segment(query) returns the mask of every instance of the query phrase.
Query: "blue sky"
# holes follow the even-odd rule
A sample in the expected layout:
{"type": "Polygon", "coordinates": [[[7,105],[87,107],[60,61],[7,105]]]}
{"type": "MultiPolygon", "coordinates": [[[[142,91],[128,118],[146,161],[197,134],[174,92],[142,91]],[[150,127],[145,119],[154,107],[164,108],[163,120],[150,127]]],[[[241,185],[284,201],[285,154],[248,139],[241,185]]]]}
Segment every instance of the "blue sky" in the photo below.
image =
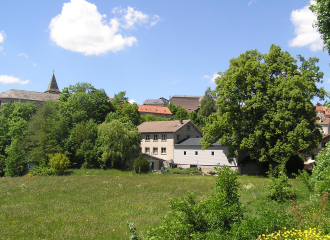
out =
{"type": "Polygon", "coordinates": [[[318,34],[311,26],[315,17],[306,7],[310,1],[296,0],[264,1],[259,0],[207,1],[184,0],[174,1],[92,0],[13,0],[1,2],[0,10],[0,92],[15,89],[44,92],[54,71],[60,89],[79,82],[87,82],[98,88],[103,88],[111,98],[117,92],[126,90],[128,97],[140,104],[147,98],[169,97],[175,95],[203,95],[207,87],[216,88],[212,78],[220,71],[225,71],[229,65],[229,60],[248,50],[255,49],[262,53],[267,53],[271,44],[276,44],[293,56],[300,54],[306,58],[315,57],[320,59],[319,66],[325,74],[322,86],[328,91],[330,90],[329,55],[322,51],[322,42],[318,34]]]}

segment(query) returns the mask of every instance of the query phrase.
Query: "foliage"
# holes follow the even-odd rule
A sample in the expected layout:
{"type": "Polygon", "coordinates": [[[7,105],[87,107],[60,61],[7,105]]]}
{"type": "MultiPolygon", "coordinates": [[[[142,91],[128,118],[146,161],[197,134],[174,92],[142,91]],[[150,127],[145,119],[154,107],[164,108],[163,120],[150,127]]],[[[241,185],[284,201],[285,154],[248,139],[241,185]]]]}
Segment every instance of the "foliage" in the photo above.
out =
{"type": "Polygon", "coordinates": [[[202,129],[205,125],[205,118],[200,115],[197,115],[196,111],[193,111],[188,114],[188,119],[190,119],[198,128],[202,129]]]}
{"type": "Polygon", "coordinates": [[[146,159],[142,153],[141,152],[139,156],[136,160],[133,165],[134,169],[135,172],[138,173],[146,173],[150,171],[150,162],[146,159]]]}
{"type": "Polygon", "coordinates": [[[60,95],[60,107],[62,114],[70,119],[70,123],[73,124],[83,121],[87,122],[88,120],[93,119],[96,123],[100,123],[104,121],[106,116],[109,112],[113,111],[113,107],[107,95],[103,89],[97,89],[88,83],[78,83],[75,85],[71,85],[67,88],[64,88],[60,95]]]}
{"type": "Polygon", "coordinates": [[[292,155],[296,155],[297,150],[301,148],[301,153],[310,152],[317,144],[317,140],[323,136],[315,125],[316,114],[312,101],[315,97],[323,98],[326,93],[323,88],[318,88],[316,84],[322,81],[323,74],[316,65],[318,58],[311,58],[307,61],[301,56],[297,56],[301,63],[299,67],[295,59],[287,52],[282,52],[279,46],[272,45],[268,54],[262,54],[255,50],[248,51],[236,58],[230,60],[230,67],[225,73],[219,73],[220,77],[216,79],[217,85],[216,89],[218,112],[207,117],[206,126],[203,130],[203,149],[207,148],[216,141],[228,147],[228,158],[236,157],[238,150],[251,151],[251,157],[260,161],[273,161],[284,164],[292,155]]]}
{"type": "Polygon", "coordinates": [[[63,154],[59,153],[58,153],[50,157],[49,163],[52,170],[55,175],[57,175],[61,174],[67,169],[70,164],[70,162],[68,158],[63,154]]]}
{"type": "Polygon", "coordinates": [[[0,154],[0,177],[3,177],[5,174],[6,160],[5,156],[0,154]]]}
{"type": "Polygon", "coordinates": [[[175,174],[181,174],[182,172],[183,171],[179,168],[169,168],[164,171],[167,172],[175,174]]]}
{"type": "Polygon", "coordinates": [[[172,114],[172,115],[171,119],[174,120],[179,120],[181,119],[186,120],[188,118],[188,114],[186,110],[180,106],[178,105],[172,104],[174,103],[169,103],[167,106],[171,112],[172,114]]]}
{"type": "MultiPolygon", "coordinates": [[[[140,124],[140,114],[138,110],[138,106],[135,104],[131,104],[127,102],[123,102],[122,104],[116,106],[116,113],[118,117],[115,119],[117,119],[124,123],[130,122],[136,126],[140,124]]],[[[106,120],[106,122],[109,122],[109,115],[108,113],[106,120]]]]}
{"type": "Polygon", "coordinates": [[[313,191],[315,186],[313,182],[312,181],[310,174],[305,170],[300,170],[299,173],[296,178],[306,186],[310,193],[311,192],[313,191]]]}
{"type": "Polygon", "coordinates": [[[237,181],[237,173],[225,166],[221,169],[217,168],[219,176],[216,183],[215,194],[200,201],[197,200],[194,194],[188,194],[183,200],[172,200],[170,205],[171,211],[165,216],[163,225],[151,229],[148,233],[147,239],[187,239],[191,238],[196,239],[214,238],[223,235],[235,225],[240,223],[243,216],[243,209],[239,201],[239,193],[238,195],[239,184],[237,181]]]}
{"type": "Polygon", "coordinates": [[[42,103],[30,120],[28,126],[28,133],[25,138],[23,142],[23,147],[27,153],[30,161],[37,162],[41,164],[48,164],[49,157],[47,156],[50,154],[63,153],[63,149],[70,130],[69,125],[69,119],[61,114],[59,107],[59,102],[47,101],[42,103]]]}
{"type": "Polygon", "coordinates": [[[7,176],[14,177],[23,175],[23,174],[25,170],[25,166],[26,162],[24,158],[25,154],[24,150],[22,148],[19,140],[15,139],[11,144],[10,146],[6,148],[7,157],[6,159],[5,176],[7,176]]]}
{"type": "Polygon", "coordinates": [[[98,126],[98,138],[97,143],[101,152],[100,164],[102,168],[113,168],[126,169],[128,164],[129,159],[133,156],[133,153],[137,152],[140,148],[140,142],[141,136],[137,129],[134,125],[127,123],[123,123],[117,120],[114,120],[108,123],[105,122],[98,126]]]}
{"type": "Polygon", "coordinates": [[[317,0],[310,2],[309,7],[309,9],[316,15],[317,19],[314,23],[313,27],[317,28],[318,32],[319,32],[324,43],[325,44],[324,49],[328,51],[328,54],[330,54],[330,9],[330,1],[328,0],[317,0]]]}
{"type": "Polygon", "coordinates": [[[158,117],[151,114],[147,114],[145,115],[141,115],[141,122],[145,122],[158,121],[167,121],[171,120],[167,118],[158,117]]]}
{"type": "Polygon", "coordinates": [[[32,174],[34,176],[51,176],[53,174],[53,170],[49,167],[44,165],[40,165],[38,166],[34,166],[32,171],[29,173],[32,174]]]}
{"type": "Polygon", "coordinates": [[[214,97],[215,99],[215,94],[212,92],[210,87],[208,87],[204,94],[203,98],[200,103],[200,108],[198,112],[202,117],[207,117],[213,113],[215,112],[215,104],[214,97]]]}
{"type": "Polygon", "coordinates": [[[322,194],[325,192],[330,192],[330,160],[329,162],[330,156],[330,143],[327,143],[325,148],[324,148],[317,154],[316,159],[316,165],[314,165],[311,178],[313,182],[315,185],[316,190],[322,194]]]}
{"type": "Polygon", "coordinates": [[[326,239],[330,239],[330,236],[322,235],[320,231],[319,231],[315,228],[310,228],[307,230],[300,230],[293,228],[291,230],[287,230],[286,226],[281,232],[281,230],[268,234],[264,234],[260,235],[257,239],[265,240],[278,239],[295,239],[308,240],[313,239],[317,240],[318,239],[322,240],[326,239]]]}
{"type": "Polygon", "coordinates": [[[269,198],[278,202],[284,202],[288,200],[292,200],[296,198],[296,192],[291,183],[290,183],[288,178],[284,171],[284,168],[282,167],[279,168],[280,169],[278,173],[278,178],[275,177],[277,169],[276,167],[273,171],[271,164],[269,168],[269,173],[268,175],[271,180],[268,186],[268,196],[269,198]]]}

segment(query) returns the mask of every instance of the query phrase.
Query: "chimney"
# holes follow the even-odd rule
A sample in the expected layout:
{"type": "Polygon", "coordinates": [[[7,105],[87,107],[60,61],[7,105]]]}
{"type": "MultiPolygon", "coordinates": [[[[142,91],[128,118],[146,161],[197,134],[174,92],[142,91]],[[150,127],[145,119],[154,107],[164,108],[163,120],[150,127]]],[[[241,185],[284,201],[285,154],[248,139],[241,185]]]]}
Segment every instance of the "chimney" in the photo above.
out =
{"type": "Polygon", "coordinates": [[[180,121],[180,124],[183,124],[183,119],[178,120],[180,121]]]}

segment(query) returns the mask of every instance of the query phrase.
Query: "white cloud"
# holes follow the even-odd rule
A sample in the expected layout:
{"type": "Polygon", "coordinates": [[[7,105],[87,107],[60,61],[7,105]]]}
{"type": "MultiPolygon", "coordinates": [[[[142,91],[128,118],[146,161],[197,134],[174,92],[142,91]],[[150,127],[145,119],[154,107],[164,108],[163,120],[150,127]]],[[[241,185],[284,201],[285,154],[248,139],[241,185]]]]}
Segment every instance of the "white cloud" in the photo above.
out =
{"type": "Polygon", "coordinates": [[[32,63],[34,64],[32,65],[36,67],[38,65],[36,63],[32,63]]]}
{"type": "MultiPolygon", "coordinates": [[[[120,30],[121,24],[117,18],[112,18],[107,25],[105,19],[106,15],[101,15],[97,10],[97,6],[84,0],[71,0],[71,2],[64,4],[61,13],[52,19],[49,26],[51,39],[54,43],[63,48],[71,51],[78,52],[88,55],[99,55],[111,51],[115,52],[125,49],[125,47],[130,47],[138,40],[134,37],[124,37],[118,33],[120,30]]],[[[135,10],[131,11],[129,16],[125,15],[127,19],[126,26],[131,26],[130,24],[143,20],[143,14],[135,10]]]]}
{"type": "Polygon", "coordinates": [[[121,13],[125,13],[125,15],[123,17],[125,24],[123,27],[127,29],[132,28],[133,28],[136,23],[142,24],[147,22],[149,18],[149,16],[139,11],[135,10],[131,7],[128,7],[127,10],[120,10],[121,13]]]}
{"type": "Polygon", "coordinates": [[[133,99],[131,99],[127,101],[131,104],[135,103],[137,102],[133,99]]]}
{"type": "Polygon", "coordinates": [[[0,51],[3,50],[3,47],[0,47],[0,51]]]}
{"type": "Polygon", "coordinates": [[[23,85],[27,84],[31,81],[29,80],[21,81],[20,79],[10,76],[4,75],[0,75],[0,83],[7,84],[15,84],[17,83],[23,85]]]}
{"type": "Polygon", "coordinates": [[[150,27],[152,27],[157,24],[160,20],[160,17],[157,15],[155,15],[151,18],[153,19],[150,24],[150,27]]]}
{"type": "Polygon", "coordinates": [[[210,79],[210,83],[215,83],[215,79],[218,77],[219,77],[221,76],[217,73],[215,73],[211,76],[213,77],[207,75],[203,76],[203,79],[210,79]]]}
{"type": "Polygon", "coordinates": [[[252,3],[256,3],[256,0],[251,0],[248,4],[249,7],[252,3]]]}
{"type": "Polygon", "coordinates": [[[312,11],[308,9],[308,5],[301,9],[295,10],[294,9],[291,13],[290,19],[294,26],[295,26],[295,30],[296,37],[289,41],[289,46],[294,47],[298,47],[309,46],[309,47],[311,51],[315,51],[322,50],[324,45],[320,35],[317,31],[312,25],[315,19],[316,20],[317,19],[313,12],[312,11]]]}
{"type": "Polygon", "coordinates": [[[6,33],[5,35],[4,31],[0,31],[0,43],[3,43],[6,37],[6,33]]]}
{"type": "Polygon", "coordinates": [[[19,55],[19,57],[24,56],[26,58],[28,58],[28,55],[24,53],[19,53],[18,57],[19,55]]]}

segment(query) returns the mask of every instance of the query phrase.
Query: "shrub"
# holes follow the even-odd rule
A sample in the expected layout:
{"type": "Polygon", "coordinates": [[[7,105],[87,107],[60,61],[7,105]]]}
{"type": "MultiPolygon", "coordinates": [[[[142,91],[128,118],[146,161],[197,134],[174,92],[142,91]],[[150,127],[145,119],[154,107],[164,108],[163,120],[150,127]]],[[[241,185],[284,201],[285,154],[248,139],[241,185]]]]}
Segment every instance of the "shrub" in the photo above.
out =
{"type": "Polygon", "coordinates": [[[40,165],[42,166],[34,166],[32,171],[29,173],[32,174],[34,176],[49,176],[53,174],[53,170],[47,166],[40,165]]]}
{"type": "Polygon", "coordinates": [[[267,187],[268,189],[268,196],[269,198],[278,202],[283,202],[287,200],[292,200],[296,198],[296,193],[295,189],[293,189],[292,185],[289,181],[289,179],[286,175],[284,171],[284,168],[280,166],[281,171],[279,171],[278,176],[279,174],[278,178],[275,177],[278,167],[273,170],[271,164],[269,168],[269,173],[268,175],[271,180],[267,187]]]}
{"type": "Polygon", "coordinates": [[[170,173],[179,174],[183,173],[182,172],[180,168],[175,168],[171,169],[166,169],[165,172],[169,171],[168,172],[170,173]]]}
{"type": "Polygon", "coordinates": [[[25,168],[25,158],[24,160],[25,153],[22,149],[19,141],[18,140],[14,140],[11,145],[7,148],[6,149],[8,156],[6,160],[6,162],[5,175],[8,176],[12,177],[19,176],[23,175],[25,168]]]}
{"type": "Polygon", "coordinates": [[[138,173],[146,173],[150,171],[150,162],[146,159],[142,153],[141,153],[138,158],[134,163],[133,165],[134,169],[135,172],[138,173]]]}
{"type": "Polygon", "coordinates": [[[263,239],[267,240],[276,239],[300,239],[304,240],[315,239],[315,240],[320,239],[330,239],[330,235],[322,235],[320,231],[319,231],[315,228],[309,228],[309,230],[298,230],[294,228],[290,229],[292,230],[287,230],[285,227],[281,232],[281,230],[268,234],[264,234],[260,235],[257,239],[263,239]]]}
{"type": "Polygon", "coordinates": [[[312,180],[311,181],[311,176],[307,172],[306,170],[300,171],[299,169],[299,175],[296,176],[297,180],[301,182],[307,187],[310,192],[312,192],[314,189],[314,184],[312,180]]]}
{"type": "Polygon", "coordinates": [[[58,153],[50,157],[49,163],[52,170],[55,175],[57,175],[63,173],[68,167],[70,163],[69,159],[63,154],[59,153],[58,153]]]}
{"type": "Polygon", "coordinates": [[[163,225],[150,230],[146,239],[225,239],[224,237],[229,233],[232,227],[239,224],[243,216],[243,209],[239,201],[239,193],[238,195],[239,184],[237,181],[237,172],[232,171],[229,167],[226,166],[221,169],[219,168],[216,169],[219,175],[216,183],[215,194],[200,201],[196,199],[195,195],[189,193],[185,198],[181,199],[171,200],[170,207],[171,211],[164,217],[163,225]]]}
{"type": "Polygon", "coordinates": [[[329,162],[330,154],[330,143],[327,143],[325,148],[320,151],[316,157],[316,164],[313,168],[311,179],[315,185],[316,190],[321,194],[325,192],[330,192],[330,175],[329,177],[330,171],[330,160],[329,162]]]}

